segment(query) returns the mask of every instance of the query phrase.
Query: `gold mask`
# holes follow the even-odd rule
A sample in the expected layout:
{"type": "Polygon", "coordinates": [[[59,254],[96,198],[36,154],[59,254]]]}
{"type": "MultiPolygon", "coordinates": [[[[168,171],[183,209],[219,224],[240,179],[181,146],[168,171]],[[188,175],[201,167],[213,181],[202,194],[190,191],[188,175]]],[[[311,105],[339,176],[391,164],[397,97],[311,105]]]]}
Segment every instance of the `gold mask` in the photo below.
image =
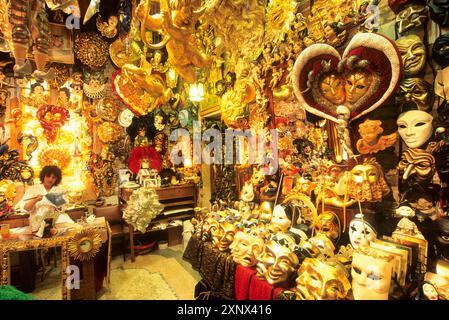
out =
{"type": "Polygon", "coordinates": [[[337,215],[330,211],[325,211],[320,214],[317,218],[314,224],[314,230],[316,234],[322,234],[329,238],[333,243],[337,243],[339,239],[341,234],[340,223],[337,215]]]}
{"type": "Polygon", "coordinates": [[[213,245],[217,247],[219,251],[223,252],[228,250],[234,239],[234,234],[235,236],[236,229],[235,225],[232,224],[228,222],[221,222],[223,223],[219,223],[218,227],[211,230],[212,237],[212,241],[213,245]]]}
{"type": "Polygon", "coordinates": [[[432,154],[428,152],[421,149],[407,149],[402,155],[401,159],[398,166],[399,170],[403,172],[402,179],[406,180],[412,177],[418,181],[422,182],[425,181],[430,181],[433,177],[435,173],[435,159],[432,154]]]}
{"type": "Polygon", "coordinates": [[[405,75],[413,75],[417,74],[423,70],[425,64],[426,58],[426,51],[424,45],[422,41],[418,36],[413,34],[397,39],[396,43],[400,51],[403,63],[403,70],[405,75]]]}
{"type": "Polygon", "coordinates": [[[261,254],[263,249],[264,243],[263,239],[252,234],[250,234],[240,231],[235,234],[234,240],[232,244],[230,245],[231,253],[235,262],[242,265],[246,267],[254,267],[257,263],[257,257],[261,254]]]}
{"type": "Polygon", "coordinates": [[[334,74],[328,74],[323,77],[319,83],[319,87],[322,94],[325,98],[334,104],[338,105],[344,103],[345,99],[345,89],[344,80],[339,77],[338,75],[334,74]]]}
{"type": "Polygon", "coordinates": [[[428,82],[423,79],[419,78],[407,78],[401,81],[399,91],[397,97],[397,103],[402,104],[410,102],[414,102],[419,110],[426,111],[432,108],[433,102],[434,97],[432,87],[428,82]]]}
{"type": "Polygon", "coordinates": [[[362,201],[375,202],[379,201],[390,192],[390,189],[386,183],[382,172],[378,164],[376,163],[373,157],[362,165],[356,165],[350,172],[350,180],[348,186],[348,193],[351,198],[362,201]]]}
{"type": "Polygon", "coordinates": [[[372,82],[372,76],[368,72],[360,71],[356,71],[346,74],[345,93],[346,91],[346,101],[351,104],[354,104],[367,93],[370,87],[370,83],[372,82]]]}
{"type": "Polygon", "coordinates": [[[219,224],[218,221],[213,218],[206,218],[202,225],[202,239],[203,241],[207,241],[211,240],[212,236],[215,231],[215,230],[219,228],[219,224]]]}
{"type": "MultiPolygon", "coordinates": [[[[299,263],[298,258],[291,248],[295,245],[293,240],[287,240],[288,244],[282,245],[272,239],[265,243],[263,253],[258,257],[257,270],[257,276],[262,279],[264,279],[271,285],[277,284],[286,281],[295,270],[299,263]]],[[[284,237],[288,239],[288,236],[284,237]]]]}
{"type": "Polygon", "coordinates": [[[427,10],[425,6],[421,5],[412,5],[401,11],[399,13],[396,17],[396,25],[397,31],[399,35],[403,35],[406,31],[410,29],[419,27],[423,25],[427,19],[427,10]]]}
{"type": "Polygon", "coordinates": [[[340,300],[345,298],[351,286],[347,276],[342,267],[334,266],[325,263],[317,259],[306,258],[298,271],[298,277],[296,280],[296,296],[298,300],[340,300]]]}

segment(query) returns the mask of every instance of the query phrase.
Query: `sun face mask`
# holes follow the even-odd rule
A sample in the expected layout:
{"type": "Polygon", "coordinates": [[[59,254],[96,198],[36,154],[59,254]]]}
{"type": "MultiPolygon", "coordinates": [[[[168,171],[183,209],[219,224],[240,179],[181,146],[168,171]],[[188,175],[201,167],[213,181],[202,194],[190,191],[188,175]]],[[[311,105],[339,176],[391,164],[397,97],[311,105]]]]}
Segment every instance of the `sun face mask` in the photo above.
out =
{"type": "Polygon", "coordinates": [[[433,116],[426,112],[419,110],[411,110],[400,114],[397,120],[398,132],[401,137],[405,143],[409,148],[418,148],[424,145],[429,139],[432,135],[433,131],[432,120],[433,122],[433,116]]]}
{"type": "Polygon", "coordinates": [[[407,35],[409,36],[402,37],[395,41],[400,52],[403,63],[403,68],[404,74],[408,76],[413,75],[420,73],[423,69],[425,65],[426,59],[426,51],[423,43],[421,39],[416,35],[407,35]]]}
{"type": "Polygon", "coordinates": [[[351,286],[347,277],[347,276],[341,267],[333,266],[316,259],[305,258],[298,272],[298,277],[296,280],[296,288],[295,293],[298,300],[340,300],[345,298],[351,286]]]}

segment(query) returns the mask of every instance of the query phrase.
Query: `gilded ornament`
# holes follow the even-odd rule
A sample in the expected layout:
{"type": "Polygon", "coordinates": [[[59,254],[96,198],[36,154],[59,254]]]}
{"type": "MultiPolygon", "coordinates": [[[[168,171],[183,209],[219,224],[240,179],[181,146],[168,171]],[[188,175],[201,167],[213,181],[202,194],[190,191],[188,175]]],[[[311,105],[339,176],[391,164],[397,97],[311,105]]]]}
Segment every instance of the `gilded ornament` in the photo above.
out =
{"type": "Polygon", "coordinates": [[[108,43],[102,39],[102,38],[99,34],[91,32],[84,32],[79,34],[78,34],[75,40],[74,48],[76,56],[82,63],[94,69],[103,67],[106,63],[108,59],[108,43]]]}
{"type": "Polygon", "coordinates": [[[76,260],[83,261],[87,261],[93,259],[100,250],[102,244],[102,240],[101,235],[99,231],[95,229],[83,229],[75,235],[68,241],[67,246],[68,251],[72,257],[76,260]]]}

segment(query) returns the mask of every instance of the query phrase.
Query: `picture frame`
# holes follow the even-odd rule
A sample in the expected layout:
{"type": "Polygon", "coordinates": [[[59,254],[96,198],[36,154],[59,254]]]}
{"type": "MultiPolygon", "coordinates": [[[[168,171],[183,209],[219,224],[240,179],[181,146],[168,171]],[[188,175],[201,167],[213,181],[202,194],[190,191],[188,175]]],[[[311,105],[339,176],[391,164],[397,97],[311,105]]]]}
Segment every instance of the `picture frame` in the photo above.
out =
{"type": "Polygon", "coordinates": [[[146,188],[157,188],[158,186],[158,184],[157,179],[153,178],[148,178],[144,179],[143,183],[143,187],[146,188]]]}

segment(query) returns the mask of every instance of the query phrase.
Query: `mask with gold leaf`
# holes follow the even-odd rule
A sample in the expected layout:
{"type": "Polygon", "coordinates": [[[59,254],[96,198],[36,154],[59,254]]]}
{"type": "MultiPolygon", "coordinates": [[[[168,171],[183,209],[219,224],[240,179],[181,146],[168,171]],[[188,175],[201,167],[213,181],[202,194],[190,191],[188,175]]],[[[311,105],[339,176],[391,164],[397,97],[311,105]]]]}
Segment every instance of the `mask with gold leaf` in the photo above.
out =
{"type": "Polygon", "coordinates": [[[406,78],[401,81],[398,92],[396,98],[396,102],[401,105],[412,103],[416,105],[417,109],[424,111],[431,109],[433,104],[434,99],[434,95],[432,85],[425,80],[421,78],[406,78]]]}
{"type": "Polygon", "coordinates": [[[205,241],[209,241],[212,239],[212,235],[215,231],[215,230],[219,228],[219,224],[218,221],[213,218],[210,217],[205,219],[203,224],[202,227],[202,240],[205,241]]]}
{"type": "Polygon", "coordinates": [[[5,204],[12,205],[12,202],[16,196],[16,188],[14,182],[9,180],[1,180],[0,183],[0,205],[5,204]]]}
{"type": "Polygon", "coordinates": [[[306,258],[298,271],[298,277],[296,280],[296,289],[295,291],[297,300],[341,300],[345,298],[351,287],[348,276],[343,267],[336,262],[331,263],[331,262],[326,263],[318,259],[314,259],[306,258]]]}
{"type": "Polygon", "coordinates": [[[404,35],[408,31],[414,28],[418,28],[424,25],[427,19],[427,8],[423,5],[412,5],[407,7],[401,11],[399,13],[396,17],[396,30],[399,35],[404,35]]]}
{"type": "Polygon", "coordinates": [[[334,213],[330,211],[325,211],[318,215],[314,224],[314,232],[317,234],[322,234],[329,238],[333,243],[338,243],[340,238],[341,232],[340,222],[338,216],[334,213]]]}
{"type": "Polygon", "coordinates": [[[383,173],[379,165],[374,158],[365,161],[363,165],[356,165],[350,172],[350,179],[348,185],[348,194],[352,199],[356,199],[362,202],[376,202],[381,200],[385,196],[390,193],[390,189],[385,181],[383,173]]]}
{"type": "Polygon", "coordinates": [[[422,71],[425,65],[426,59],[426,50],[422,41],[421,38],[414,34],[399,38],[396,42],[397,45],[402,57],[404,74],[409,76],[417,74],[422,71]]]}
{"type": "Polygon", "coordinates": [[[264,243],[263,239],[252,234],[240,231],[235,234],[234,240],[232,244],[230,245],[231,253],[235,262],[242,265],[246,267],[254,267],[257,263],[257,257],[261,254],[263,249],[264,243]]]}
{"type": "Polygon", "coordinates": [[[266,242],[262,254],[256,259],[258,260],[257,267],[257,277],[261,279],[265,279],[269,284],[274,285],[282,283],[288,280],[289,278],[294,272],[299,263],[299,261],[294,251],[295,243],[294,239],[284,234],[277,234],[277,240],[270,240],[266,242]]]}
{"type": "Polygon", "coordinates": [[[228,250],[234,239],[235,234],[236,230],[236,226],[226,221],[218,224],[217,228],[214,228],[211,230],[212,240],[213,245],[218,248],[219,251],[223,252],[228,250]]]}
{"type": "Polygon", "coordinates": [[[402,174],[402,180],[413,180],[419,182],[428,182],[432,179],[434,175],[436,170],[435,165],[435,160],[434,156],[430,153],[424,150],[420,149],[408,149],[403,152],[401,159],[399,163],[398,168],[402,174]]]}

